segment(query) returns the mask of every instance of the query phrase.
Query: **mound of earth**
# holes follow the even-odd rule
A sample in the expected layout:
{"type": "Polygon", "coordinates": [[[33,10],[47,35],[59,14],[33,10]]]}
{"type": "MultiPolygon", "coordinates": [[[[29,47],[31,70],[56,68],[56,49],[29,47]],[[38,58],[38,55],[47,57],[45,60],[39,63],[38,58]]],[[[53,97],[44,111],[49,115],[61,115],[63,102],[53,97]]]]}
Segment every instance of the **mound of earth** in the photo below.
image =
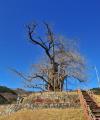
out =
{"type": "Polygon", "coordinates": [[[100,88],[92,88],[94,89],[90,89],[95,93],[93,94],[100,95],[100,88]]]}
{"type": "Polygon", "coordinates": [[[4,104],[11,103],[14,101],[16,101],[17,97],[17,93],[13,90],[9,88],[4,86],[0,86],[0,104],[4,104]]]}

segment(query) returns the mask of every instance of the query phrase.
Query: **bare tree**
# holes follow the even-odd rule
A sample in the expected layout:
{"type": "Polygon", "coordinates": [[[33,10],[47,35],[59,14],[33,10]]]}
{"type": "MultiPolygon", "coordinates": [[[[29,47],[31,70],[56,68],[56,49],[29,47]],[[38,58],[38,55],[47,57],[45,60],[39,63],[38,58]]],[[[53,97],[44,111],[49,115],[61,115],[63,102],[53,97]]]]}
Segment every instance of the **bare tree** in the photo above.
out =
{"type": "MultiPolygon", "coordinates": [[[[31,43],[35,46],[36,45],[43,49],[47,59],[45,59],[44,63],[40,63],[38,64],[32,65],[35,70],[35,72],[31,72],[28,76],[26,76],[19,72],[15,70],[12,70],[15,72],[24,79],[28,87],[36,87],[34,84],[34,81],[38,80],[43,81],[44,85],[45,85],[45,89],[47,89],[51,91],[62,91],[64,83],[64,80],[68,78],[68,77],[72,77],[82,82],[86,80],[85,71],[85,63],[84,59],[80,54],[77,48],[77,43],[73,40],[69,40],[64,38],[60,36],[56,36],[52,30],[50,25],[49,24],[45,22],[46,23],[43,23],[45,35],[46,37],[44,38],[38,35],[38,33],[36,32],[39,27],[39,25],[34,23],[27,25],[28,34],[28,38],[31,43]]],[[[39,88],[40,87],[41,89],[41,84],[40,86],[38,85],[37,87],[39,88]]]]}

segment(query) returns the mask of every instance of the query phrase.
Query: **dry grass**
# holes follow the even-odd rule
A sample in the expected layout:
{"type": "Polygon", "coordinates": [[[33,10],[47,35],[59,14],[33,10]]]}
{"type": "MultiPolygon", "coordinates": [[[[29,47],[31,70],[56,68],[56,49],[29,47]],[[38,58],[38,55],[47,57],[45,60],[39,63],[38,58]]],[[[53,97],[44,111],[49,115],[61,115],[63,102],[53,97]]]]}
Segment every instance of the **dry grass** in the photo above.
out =
{"type": "Polygon", "coordinates": [[[38,96],[50,98],[48,97],[52,96],[55,100],[55,97],[59,96],[60,97],[69,96],[73,96],[71,97],[76,96],[79,94],[76,92],[66,92],[62,91],[64,92],[54,92],[56,93],[52,92],[47,92],[39,93],[41,92],[37,93],[33,93],[27,96],[24,96],[24,100],[23,103],[28,102],[26,101],[31,101],[38,96]],[[54,95],[54,96],[53,97],[53,95],[54,95]]]}
{"type": "Polygon", "coordinates": [[[49,95],[53,94],[61,96],[66,95],[75,95],[79,94],[75,91],[67,92],[64,91],[60,92],[54,92],[56,93],[52,92],[42,92],[32,93],[28,96],[25,97],[35,97],[41,95],[49,95]]]}
{"type": "MultiPolygon", "coordinates": [[[[55,109],[51,108],[53,109],[42,109],[26,110],[28,109],[21,110],[8,116],[0,116],[0,120],[85,120],[84,117],[82,109],[78,108],[76,109],[72,108],[62,109],[55,109]]],[[[30,100],[34,97],[39,96],[37,95],[41,95],[41,93],[32,93],[31,95],[24,97],[24,103],[27,99],[30,100]]],[[[68,92],[70,93],[62,92],[62,93],[60,92],[55,93],[59,96],[62,96],[67,94],[70,95],[77,95],[77,92],[68,92]]],[[[48,95],[53,94],[52,92],[44,92],[43,95],[48,95]]]]}
{"type": "Polygon", "coordinates": [[[100,104],[100,95],[94,95],[95,99],[98,104],[99,106],[100,104]]]}
{"type": "Polygon", "coordinates": [[[81,109],[75,109],[72,108],[68,109],[42,109],[31,111],[33,110],[22,110],[12,114],[9,116],[4,116],[0,117],[0,120],[84,120],[83,113],[81,109]]]}
{"type": "Polygon", "coordinates": [[[0,112],[5,111],[3,110],[7,109],[7,106],[9,105],[0,105],[0,112]]]}

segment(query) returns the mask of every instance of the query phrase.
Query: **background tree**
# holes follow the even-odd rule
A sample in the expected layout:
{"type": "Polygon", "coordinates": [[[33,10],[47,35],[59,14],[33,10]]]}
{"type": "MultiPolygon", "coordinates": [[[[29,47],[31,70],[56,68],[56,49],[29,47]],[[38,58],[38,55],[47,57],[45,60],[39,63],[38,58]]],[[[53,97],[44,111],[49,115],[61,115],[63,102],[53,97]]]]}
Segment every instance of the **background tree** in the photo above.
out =
{"type": "Polygon", "coordinates": [[[44,38],[39,35],[38,36],[39,27],[40,27],[39,25],[34,23],[27,25],[28,34],[28,38],[29,40],[33,45],[34,46],[36,45],[43,49],[45,54],[44,53],[45,58],[44,62],[38,64],[32,65],[35,70],[35,72],[30,72],[28,76],[26,76],[20,72],[13,70],[15,72],[24,79],[27,86],[30,87],[36,87],[41,88],[40,81],[38,85],[34,85],[34,81],[35,81],[39,80],[44,82],[45,88],[42,89],[47,89],[51,91],[62,91],[64,83],[64,80],[68,78],[68,77],[72,77],[76,79],[81,82],[83,82],[86,80],[85,69],[85,62],[83,56],[81,56],[77,48],[77,43],[73,40],[69,40],[64,38],[60,36],[55,35],[51,28],[51,27],[47,22],[43,23],[45,36],[44,38]]]}

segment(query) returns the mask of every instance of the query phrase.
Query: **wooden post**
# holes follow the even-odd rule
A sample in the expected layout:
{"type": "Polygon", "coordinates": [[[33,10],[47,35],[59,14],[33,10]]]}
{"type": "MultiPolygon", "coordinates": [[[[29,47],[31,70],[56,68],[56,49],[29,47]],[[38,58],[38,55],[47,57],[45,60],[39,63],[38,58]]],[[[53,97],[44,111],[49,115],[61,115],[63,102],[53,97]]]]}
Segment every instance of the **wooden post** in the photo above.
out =
{"type": "Polygon", "coordinates": [[[55,78],[54,80],[54,93],[55,91],[55,78]]]}
{"type": "Polygon", "coordinates": [[[61,84],[61,80],[60,83],[60,93],[62,91],[61,84]]]}
{"type": "Polygon", "coordinates": [[[66,92],[67,90],[67,78],[66,80],[66,92]]]}
{"type": "Polygon", "coordinates": [[[45,82],[43,80],[43,90],[45,90],[45,82]]]}

